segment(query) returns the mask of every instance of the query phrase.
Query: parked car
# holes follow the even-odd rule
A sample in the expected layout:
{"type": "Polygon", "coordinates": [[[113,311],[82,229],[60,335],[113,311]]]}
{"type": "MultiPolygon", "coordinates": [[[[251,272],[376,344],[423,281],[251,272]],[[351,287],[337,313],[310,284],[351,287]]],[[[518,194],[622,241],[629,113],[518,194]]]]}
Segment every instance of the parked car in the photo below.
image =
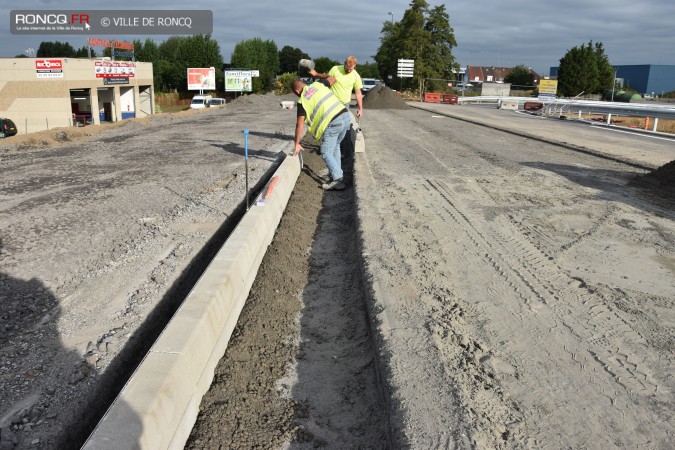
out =
{"type": "Polygon", "coordinates": [[[195,95],[192,100],[192,101],[190,105],[190,109],[201,109],[205,108],[210,107],[210,103],[212,99],[212,95],[195,95]]]}
{"type": "Polygon", "coordinates": [[[222,98],[212,98],[210,102],[210,106],[213,107],[218,107],[223,106],[226,104],[226,100],[222,98]]]}
{"type": "Polygon", "coordinates": [[[363,86],[362,89],[362,93],[366,93],[376,86],[378,84],[377,81],[379,80],[372,78],[363,78],[362,81],[363,86]]]}
{"type": "Polygon", "coordinates": [[[3,138],[15,135],[18,133],[18,129],[12,120],[5,118],[0,118],[0,138],[3,138]]]}

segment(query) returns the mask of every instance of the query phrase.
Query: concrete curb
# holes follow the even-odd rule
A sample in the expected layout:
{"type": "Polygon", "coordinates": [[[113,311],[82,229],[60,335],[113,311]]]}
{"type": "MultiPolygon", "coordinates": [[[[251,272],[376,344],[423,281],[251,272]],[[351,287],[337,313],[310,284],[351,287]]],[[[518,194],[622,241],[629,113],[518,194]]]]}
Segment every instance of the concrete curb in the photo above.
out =
{"type": "Polygon", "coordinates": [[[216,365],[223,355],[268,246],[271,242],[301,170],[299,157],[287,157],[275,173],[254,206],[249,210],[213,260],[90,436],[82,449],[182,449],[195,423],[202,397],[210,387],[216,365]]]}

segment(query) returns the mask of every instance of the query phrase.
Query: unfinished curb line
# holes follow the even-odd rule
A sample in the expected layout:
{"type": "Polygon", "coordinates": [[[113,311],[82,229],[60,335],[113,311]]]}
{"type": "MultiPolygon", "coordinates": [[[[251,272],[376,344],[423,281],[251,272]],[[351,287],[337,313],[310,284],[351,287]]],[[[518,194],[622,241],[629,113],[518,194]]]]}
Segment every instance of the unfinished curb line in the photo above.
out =
{"type": "Polygon", "coordinates": [[[245,215],[213,260],[90,436],[82,449],[183,449],[196,419],[202,398],[211,384],[217,363],[222,358],[266,251],[273,238],[301,170],[299,158],[288,156],[277,170],[255,204],[245,215]]]}

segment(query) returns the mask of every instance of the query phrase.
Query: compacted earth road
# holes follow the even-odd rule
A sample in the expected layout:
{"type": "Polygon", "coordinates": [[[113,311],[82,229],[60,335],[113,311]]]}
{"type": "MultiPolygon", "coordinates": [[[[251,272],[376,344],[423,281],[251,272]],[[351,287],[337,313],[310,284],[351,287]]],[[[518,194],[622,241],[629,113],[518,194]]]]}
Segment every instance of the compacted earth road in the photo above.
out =
{"type": "MultiPolygon", "coordinates": [[[[306,142],[305,166],[215,377],[186,448],[671,448],[673,440],[675,257],[675,168],[663,160],[674,144],[631,135],[605,137],[583,124],[546,121],[478,107],[447,105],[449,114],[399,106],[388,91],[370,93],[361,123],[367,152],[355,155],[353,181],[345,192],[322,192],[318,172],[324,167],[313,142],[306,142]],[[611,159],[602,158],[608,138],[614,143],[611,159]],[[528,130],[515,135],[501,129],[513,127],[528,130]],[[586,146],[573,144],[582,135],[586,146]]],[[[91,411],[100,411],[129,373],[119,368],[143,355],[142,335],[157,333],[148,323],[159,322],[181,299],[227,231],[226,219],[235,215],[242,193],[241,129],[258,129],[253,156],[254,182],[288,150],[295,114],[278,108],[278,98],[250,96],[221,110],[175,117],[143,136],[143,128],[129,128],[127,133],[108,131],[85,144],[36,149],[10,149],[0,154],[0,223],[2,227],[0,298],[1,448],[76,448],[92,425],[91,411]],[[193,127],[203,140],[184,137],[193,127]]]]}
{"type": "MultiPolygon", "coordinates": [[[[572,149],[573,145],[560,146],[420,110],[398,111],[369,111],[362,124],[368,142],[366,157],[357,159],[357,197],[366,265],[373,280],[374,302],[371,306],[386,364],[386,374],[392,399],[393,437],[416,448],[441,447],[518,448],[670,448],[673,436],[675,262],[675,161],[652,172],[666,148],[675,160],[675,142],[630,135],[613,136],[577,123],[554,122],[521,116],[531,134],[569,143],[580,133],[598,133],[599,141],[613,140],[629,162],[644,151],[643,168],[620,162],[622,156],[612,155],[613,161],[572,149]]],[[[515,114],[497,110],[487,124],[503,127],[500,117],[510,120],[515,114]]],[[[461,113],[463,118],[481,115],[481,108],[465,106],[461,113]]]]}

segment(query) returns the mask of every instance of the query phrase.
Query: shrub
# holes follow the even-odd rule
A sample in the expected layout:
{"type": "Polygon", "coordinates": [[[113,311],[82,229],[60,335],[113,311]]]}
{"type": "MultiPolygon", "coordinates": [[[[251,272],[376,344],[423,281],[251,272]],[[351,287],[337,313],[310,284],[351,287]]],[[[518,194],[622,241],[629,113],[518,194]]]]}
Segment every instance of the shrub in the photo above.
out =
{"type": "Polygon", "coordinates": [[[273,84],[275,93],[278,95],[283,95],[291,93],[292,82],[298,77],[296,73],[288,72],[277,77],[273,84]]]}

